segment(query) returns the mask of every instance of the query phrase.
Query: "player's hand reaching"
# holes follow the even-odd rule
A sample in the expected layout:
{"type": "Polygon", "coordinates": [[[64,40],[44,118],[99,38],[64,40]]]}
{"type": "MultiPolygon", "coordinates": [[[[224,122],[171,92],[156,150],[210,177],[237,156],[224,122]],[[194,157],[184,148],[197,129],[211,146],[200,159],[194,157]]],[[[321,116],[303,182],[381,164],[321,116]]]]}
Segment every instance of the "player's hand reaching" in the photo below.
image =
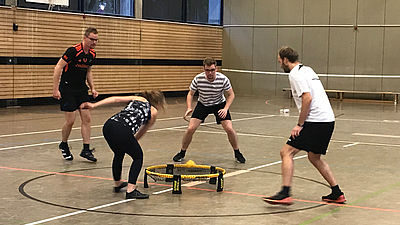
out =
{"type": "Polygon", "coordinates": [[[94,104],[89,102],[85,102],[80,105],[80,109],[93,109],[94,108],[94,104]]]}

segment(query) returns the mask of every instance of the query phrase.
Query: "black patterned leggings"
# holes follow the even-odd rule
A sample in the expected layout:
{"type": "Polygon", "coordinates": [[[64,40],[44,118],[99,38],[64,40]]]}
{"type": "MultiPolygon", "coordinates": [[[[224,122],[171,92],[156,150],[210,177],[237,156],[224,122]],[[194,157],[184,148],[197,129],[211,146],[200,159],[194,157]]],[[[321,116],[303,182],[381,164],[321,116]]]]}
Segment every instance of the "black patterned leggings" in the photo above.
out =
{"type": "Polygon", "coordinates": [[[143,152],[138,142],[132,133],[132,130],[120,123],[109,119],[103,126],[103,135],[112,151],[114,152],[114,156],[112,164],[112,168],[113,178],[115,182],[121,180],[122,165],[125,154],[128,154],[133,160],[133,161],[130,167],[128,182],[132,184],[136,184],[139,174],[143,164],[143,152]]]}

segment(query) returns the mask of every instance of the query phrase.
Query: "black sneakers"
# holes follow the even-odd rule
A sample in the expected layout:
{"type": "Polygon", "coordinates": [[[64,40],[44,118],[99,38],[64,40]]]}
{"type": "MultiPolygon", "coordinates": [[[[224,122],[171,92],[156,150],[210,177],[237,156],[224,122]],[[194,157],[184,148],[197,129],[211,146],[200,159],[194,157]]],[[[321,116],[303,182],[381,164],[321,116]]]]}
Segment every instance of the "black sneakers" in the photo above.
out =
{"type": "Polygon", "coordinates": [[[346,202],[346,199],[343,192],[342,191],[339,195],[335,195],[332,193],[326,196],[322,196],[322,200],[329,203],[339,203],[341,204],[346,202]]]}
{"type": "Polygon", "coordinates": [[[66,146],[61,143],[59,145],[59,149],[61,150],[63,158],[66,160],[71,161],[73,160],[73,156],[70,151],[69,147],[67,144],[66,146]]]}
{"type": "Polygon", "coordinates": [[[244,157],[241,152],[236,152],[235,150],[235,158],[237,162],[241,163],[245,163],[246,159],[244,157]]]}
{"type": "Polygon", "coordinates": [[[173,161],[178,162],[180,162],[184,159],[185,155],[181,152],[177,153],[173,158],[173,161]]]}
{"type": "Polygon", "coordinates": [[[149,195],[148,194],[144,194],[139,191],[136,189],[132,190],[134,191],[128,193],[127,191],[126,194],[126,199],[145,199],[149,198],[149,195]]]}
{"type": "Polygon", "coordinates": [[[288,195],[283,194],[283,193],[280,192],[276,194],[276,195],[268,197],[263,197],[262,199],[266,202],[270,204],[277,205],[277,204],[284,205],[292,205],[293,203],[293,199],[288,195]]]}
{"type": "Polygon", "coordinates": [[[121,189],[127,186],[129,184],[126,182],[122,182],[118,187],[114,187],[114,193],[119,193],[121,189]]]}
{"type": "MultiPolygon", "coordinates": [[[[236,151],[234,152],[236,161],[240,163],[245,163],[246,159],[244,157],[241,152],[236,152],[236,151]]],[[[173,158],[173,161],[177,162],[181,162],[184,158],[185,156],[186,155],[181,152],[183,151],[178,152],[173,158]]]]}
{"type": "Polygon", "coordinates": [[[94,156],[92,152],[93,152],[93,148],[92,150],[82,150],[80,154],[81,157],[85,158],[90,161],[94,162],[98,161],[97,160],[94,156]]]}

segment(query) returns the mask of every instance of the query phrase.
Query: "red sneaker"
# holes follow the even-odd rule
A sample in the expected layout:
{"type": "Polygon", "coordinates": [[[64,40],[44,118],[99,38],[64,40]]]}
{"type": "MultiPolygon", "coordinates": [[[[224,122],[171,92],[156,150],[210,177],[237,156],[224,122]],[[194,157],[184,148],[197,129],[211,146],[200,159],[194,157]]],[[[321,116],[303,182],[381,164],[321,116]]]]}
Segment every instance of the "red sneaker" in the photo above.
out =
{"type": "Polygon", "coordinates": [[[267,197],[263,197],[262,200],[270,204],[277,205],[292,205],[293,203],[293,199],[289,196],[284,195],[280,193],[277,194],[273,196],[267,197]]]}

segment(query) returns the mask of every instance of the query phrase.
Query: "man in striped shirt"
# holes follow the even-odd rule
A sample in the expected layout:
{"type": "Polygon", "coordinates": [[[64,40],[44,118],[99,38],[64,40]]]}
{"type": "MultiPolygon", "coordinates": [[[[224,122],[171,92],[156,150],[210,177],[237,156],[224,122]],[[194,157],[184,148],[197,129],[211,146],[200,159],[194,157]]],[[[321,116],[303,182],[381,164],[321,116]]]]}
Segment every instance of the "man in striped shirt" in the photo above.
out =
{"type": "Polygon", "coordinates": [[[245,163],[245,159],[239,150],[237,134],[232,125],[231,116],[229,112],[229,108],[234,99],[234,93],[229,80],[224,74],[217,72],[216,60],[207,57],[203,62],[203,66],[204,72],[200,73],[192,80],[186,101],[187,107],[184,117],[186,117],[193,111],[188,127],[183,137],[181,151],[172,158],[176,162],[180,162],[185,156],[186,151],[192,139],[192,137],[196,130],[209,114],[213,113],[215,115],[217,124],[221,124],[228,136],[229,141],[234,150],[234,155],[237,162],[245,163]],[[199,94],[198,102],[194,110],[192,108],[192,103],[193,97],[197,90],[199,94]],[[225,98],[224,93],[228,96],[225,98]]]}

